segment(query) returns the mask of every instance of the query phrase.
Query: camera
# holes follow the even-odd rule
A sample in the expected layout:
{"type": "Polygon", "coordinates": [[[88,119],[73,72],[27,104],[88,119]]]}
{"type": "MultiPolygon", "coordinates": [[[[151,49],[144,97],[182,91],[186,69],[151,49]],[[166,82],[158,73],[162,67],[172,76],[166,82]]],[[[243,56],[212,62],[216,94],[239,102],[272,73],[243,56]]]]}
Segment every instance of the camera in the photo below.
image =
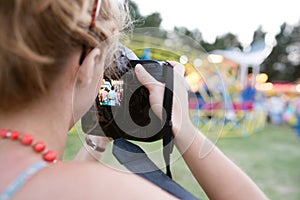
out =
{"type": "MultiPolygon", "coordinates": [[[[137,64],[141,64],[149,74],[151,74],[158,82],[165,83],[170,78],[173,83],[173,74],[171,77],[167,74],[173,73],[173,68],[167,61],[129,59],[125,52],[119,54],[115,62],[118,71],[109,77],[104,77],[101,86],[101,90],[96,98],[94,106],[90,110],[82,119],[82,127],[83,131],[92,135],[103,135],[114,139],[121,138],[138,141],[150,142],[158,140],[163,138],[166,117],[163,114],[163,119],[160,119],[156,116],[151,108],[149,101],[149,90],[139,82],[136,76],[134,69],[137,64]],[[96,119],[101,128],[95,127],[96,119]],[[88,130],[95,129],[92,131],[88,130]]],[[[168,90],[167,86],[164,90],[168,90]]]]}
{"type": "Polygon", "coordinates": [[[82,128],[85,133],[92,135],[99,135],[113,138],[116,142],[118,138],[146,142],[152,142],[162,139],[163,149],[163,153],[166,164],[167,173],[171,178],[170,163],[170,155],[174,147],[173,137],[171,117],[172,113],[173,91],[173,85],[174,73],[173,68],[167,61],[129,59],[125,53],[115,59],[117,72],[111,74],[103,79],[99,93],[95,99],[95,103],[86,114],[82,117],[81,122],[82,128]],[[158,118],[154,113],[150,105],[149,98],[149,92],[147,88],[140,83],[136,76],[134,69],[137,64],[141,64],[149,74],[153,76],[158,81],[164,84],[165,89],[163,94],[154,94],[163,96],[162,113],[162,119],[158,118]]]}
{"type": "Polygon", "coordinates": [[[163,83],[165,83],[167,77],[166,75],[167,69],[172,67],[168,62],[149,60],[128,60],[125,67],[118,71],[121,75],[119,80],[104,80],[104,88],[110,90],[105,92],[107,96],[111,96],[110,93],[116,93],[112,95],[117,99],[108,99],[108,102],[112,101],[114,103],[106,103],[104,98],[102,98],[103,94],[101,91],[96,99],[97,116],[99,124],[106,136],[114,138],[122,138],[140,141],[145,141],[149,142],[161,139],[162,135],[163,123],[152,111],[149,101],[149,92],[138,80],[134,71],[134,67],[138,64],[143,65],[147,72],[151,74],[155,79],[163,83]],[[112,90],[116,91],[111,92],[112,90]]]}

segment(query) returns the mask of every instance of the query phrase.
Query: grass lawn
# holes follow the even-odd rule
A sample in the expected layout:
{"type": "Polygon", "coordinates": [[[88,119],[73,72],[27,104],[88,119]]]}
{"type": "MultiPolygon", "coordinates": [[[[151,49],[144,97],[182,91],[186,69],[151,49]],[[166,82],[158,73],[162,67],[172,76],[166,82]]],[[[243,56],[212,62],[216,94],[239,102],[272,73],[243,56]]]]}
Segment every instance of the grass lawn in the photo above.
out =
{"type": "MultiPolygon", "coordinates": [[[[244,170],[252,178],[267,195],[271,199],[277,200],[282,199],[296,200],[300,198],[300,141],[296,139],[294,132],[289,126],[277,126],[267,125],[264,129],[248,137],[242,138],[222,138],[218,140],[217,145],[221,150],[244,170]]],[[[182,159],[178,159],[172,166],[173,175],[175,180],[187,189],[202,199],[208,199],[188,170],[182,159]]],[[[81,142],[77,134],[70,134],[68,138],[67,147],[64,158],[66,160],[71,160],[79,149],[81,145],[81,142]]],[[[156,143],[151,146],[145,147],[147,152],[148,149],[153,149],[162,147],[160,143],[156,143]]],[[[112,158],[108,156],[104,158],[106,163],[113,163],[112,158]]],[[[110,150],[106,152],[110,155],[110,150]]]]}

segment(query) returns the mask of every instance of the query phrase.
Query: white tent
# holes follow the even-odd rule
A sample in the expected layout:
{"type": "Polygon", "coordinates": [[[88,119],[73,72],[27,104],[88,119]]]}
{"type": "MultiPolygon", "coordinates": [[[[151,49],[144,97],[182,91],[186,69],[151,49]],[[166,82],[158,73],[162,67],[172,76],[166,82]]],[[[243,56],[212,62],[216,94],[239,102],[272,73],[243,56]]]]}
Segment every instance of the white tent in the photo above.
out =
{"type": "MultiPolygon", "coordinates": [[[[267,46],[263,40],[255,43],[251,46],[251,50],[249,52],[245,52],[234,50],[216,50],[209,53],[211,54],[220,55],[227,59],[235,62],[239,64],[240,66],[240,72],[239,77],[241,82],[244,87],[247,82],[247,80],[248,68],[252,68],[253,73],[254,77],[259,74],[260,68],[260,66],[263,62],[270,54],[272,51],[273,47],[269,46],[267,46]]],[[[255,83],[255,79],[253,79],[253,86],[255,83]]]]}

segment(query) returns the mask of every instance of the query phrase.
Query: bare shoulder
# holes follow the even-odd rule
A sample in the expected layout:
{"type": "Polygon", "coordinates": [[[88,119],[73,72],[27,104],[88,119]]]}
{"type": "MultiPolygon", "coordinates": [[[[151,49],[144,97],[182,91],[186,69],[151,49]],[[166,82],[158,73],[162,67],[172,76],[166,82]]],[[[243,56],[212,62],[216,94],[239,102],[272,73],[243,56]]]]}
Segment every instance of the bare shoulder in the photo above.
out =
{"type": "Polygon", "coordinates": [[[63,163],[55,165],[52,165],[44,169],[34,176],[16,195],[16,199],[86,199],[132,199],[173,199],[173,197],[145,180],[133,174],[117,171],[98,163],[69,162],[71,163],[63,163]]]}

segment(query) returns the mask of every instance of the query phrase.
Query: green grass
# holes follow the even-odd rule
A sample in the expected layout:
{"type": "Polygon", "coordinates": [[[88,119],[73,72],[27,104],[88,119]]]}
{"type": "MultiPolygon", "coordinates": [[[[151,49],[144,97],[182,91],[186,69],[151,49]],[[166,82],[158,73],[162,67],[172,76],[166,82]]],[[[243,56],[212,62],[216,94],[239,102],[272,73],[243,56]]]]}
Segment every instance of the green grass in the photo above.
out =
{"type": "Polygon", "coordinates": [[[223,151],[226,154],[246,172],[262,189],[271,199],[300,199],[300,141],[296,139],[293,129],[287,126],[272,126],[268,125],[265,129],[247,138],[243,138],[221,139],[217,144],[223,151]]]}
{"type": "MultiPolygon", "coordinates": [[[[300,199],[300,141],[296,139],[294,132],[289,126],[275,126],[267,125],[263,130],[248,137],[242,138],[222,138],[218,140],[217,145],[222,151],[245,171],[259,186],[267,195],[271,199],[286,199],[293,200],[300,199]]],[[[175,180],[194,194],[202,199],[208,199],[191,174],[182,159],[178,159],[172,166],[172,170],[175,180]]],[[[75,155],[81,146],[81,141],[77,134],[71,133],[68,138],[64,160],[71,160],[75,155]]],[[[157,142],[153,144],[148,144],[143,147],[147,152],[162,148],[160,142],[157,142]]],[[[115,165],[116,161],[110,156],[105,156],[105,163],[115,165]]],[[[162,160],[160,151],[153,155],[149,156],[155,160],[162,160]]],[[[108,150],[106,155],[111,155],[110,150],[108,150]]]]}

